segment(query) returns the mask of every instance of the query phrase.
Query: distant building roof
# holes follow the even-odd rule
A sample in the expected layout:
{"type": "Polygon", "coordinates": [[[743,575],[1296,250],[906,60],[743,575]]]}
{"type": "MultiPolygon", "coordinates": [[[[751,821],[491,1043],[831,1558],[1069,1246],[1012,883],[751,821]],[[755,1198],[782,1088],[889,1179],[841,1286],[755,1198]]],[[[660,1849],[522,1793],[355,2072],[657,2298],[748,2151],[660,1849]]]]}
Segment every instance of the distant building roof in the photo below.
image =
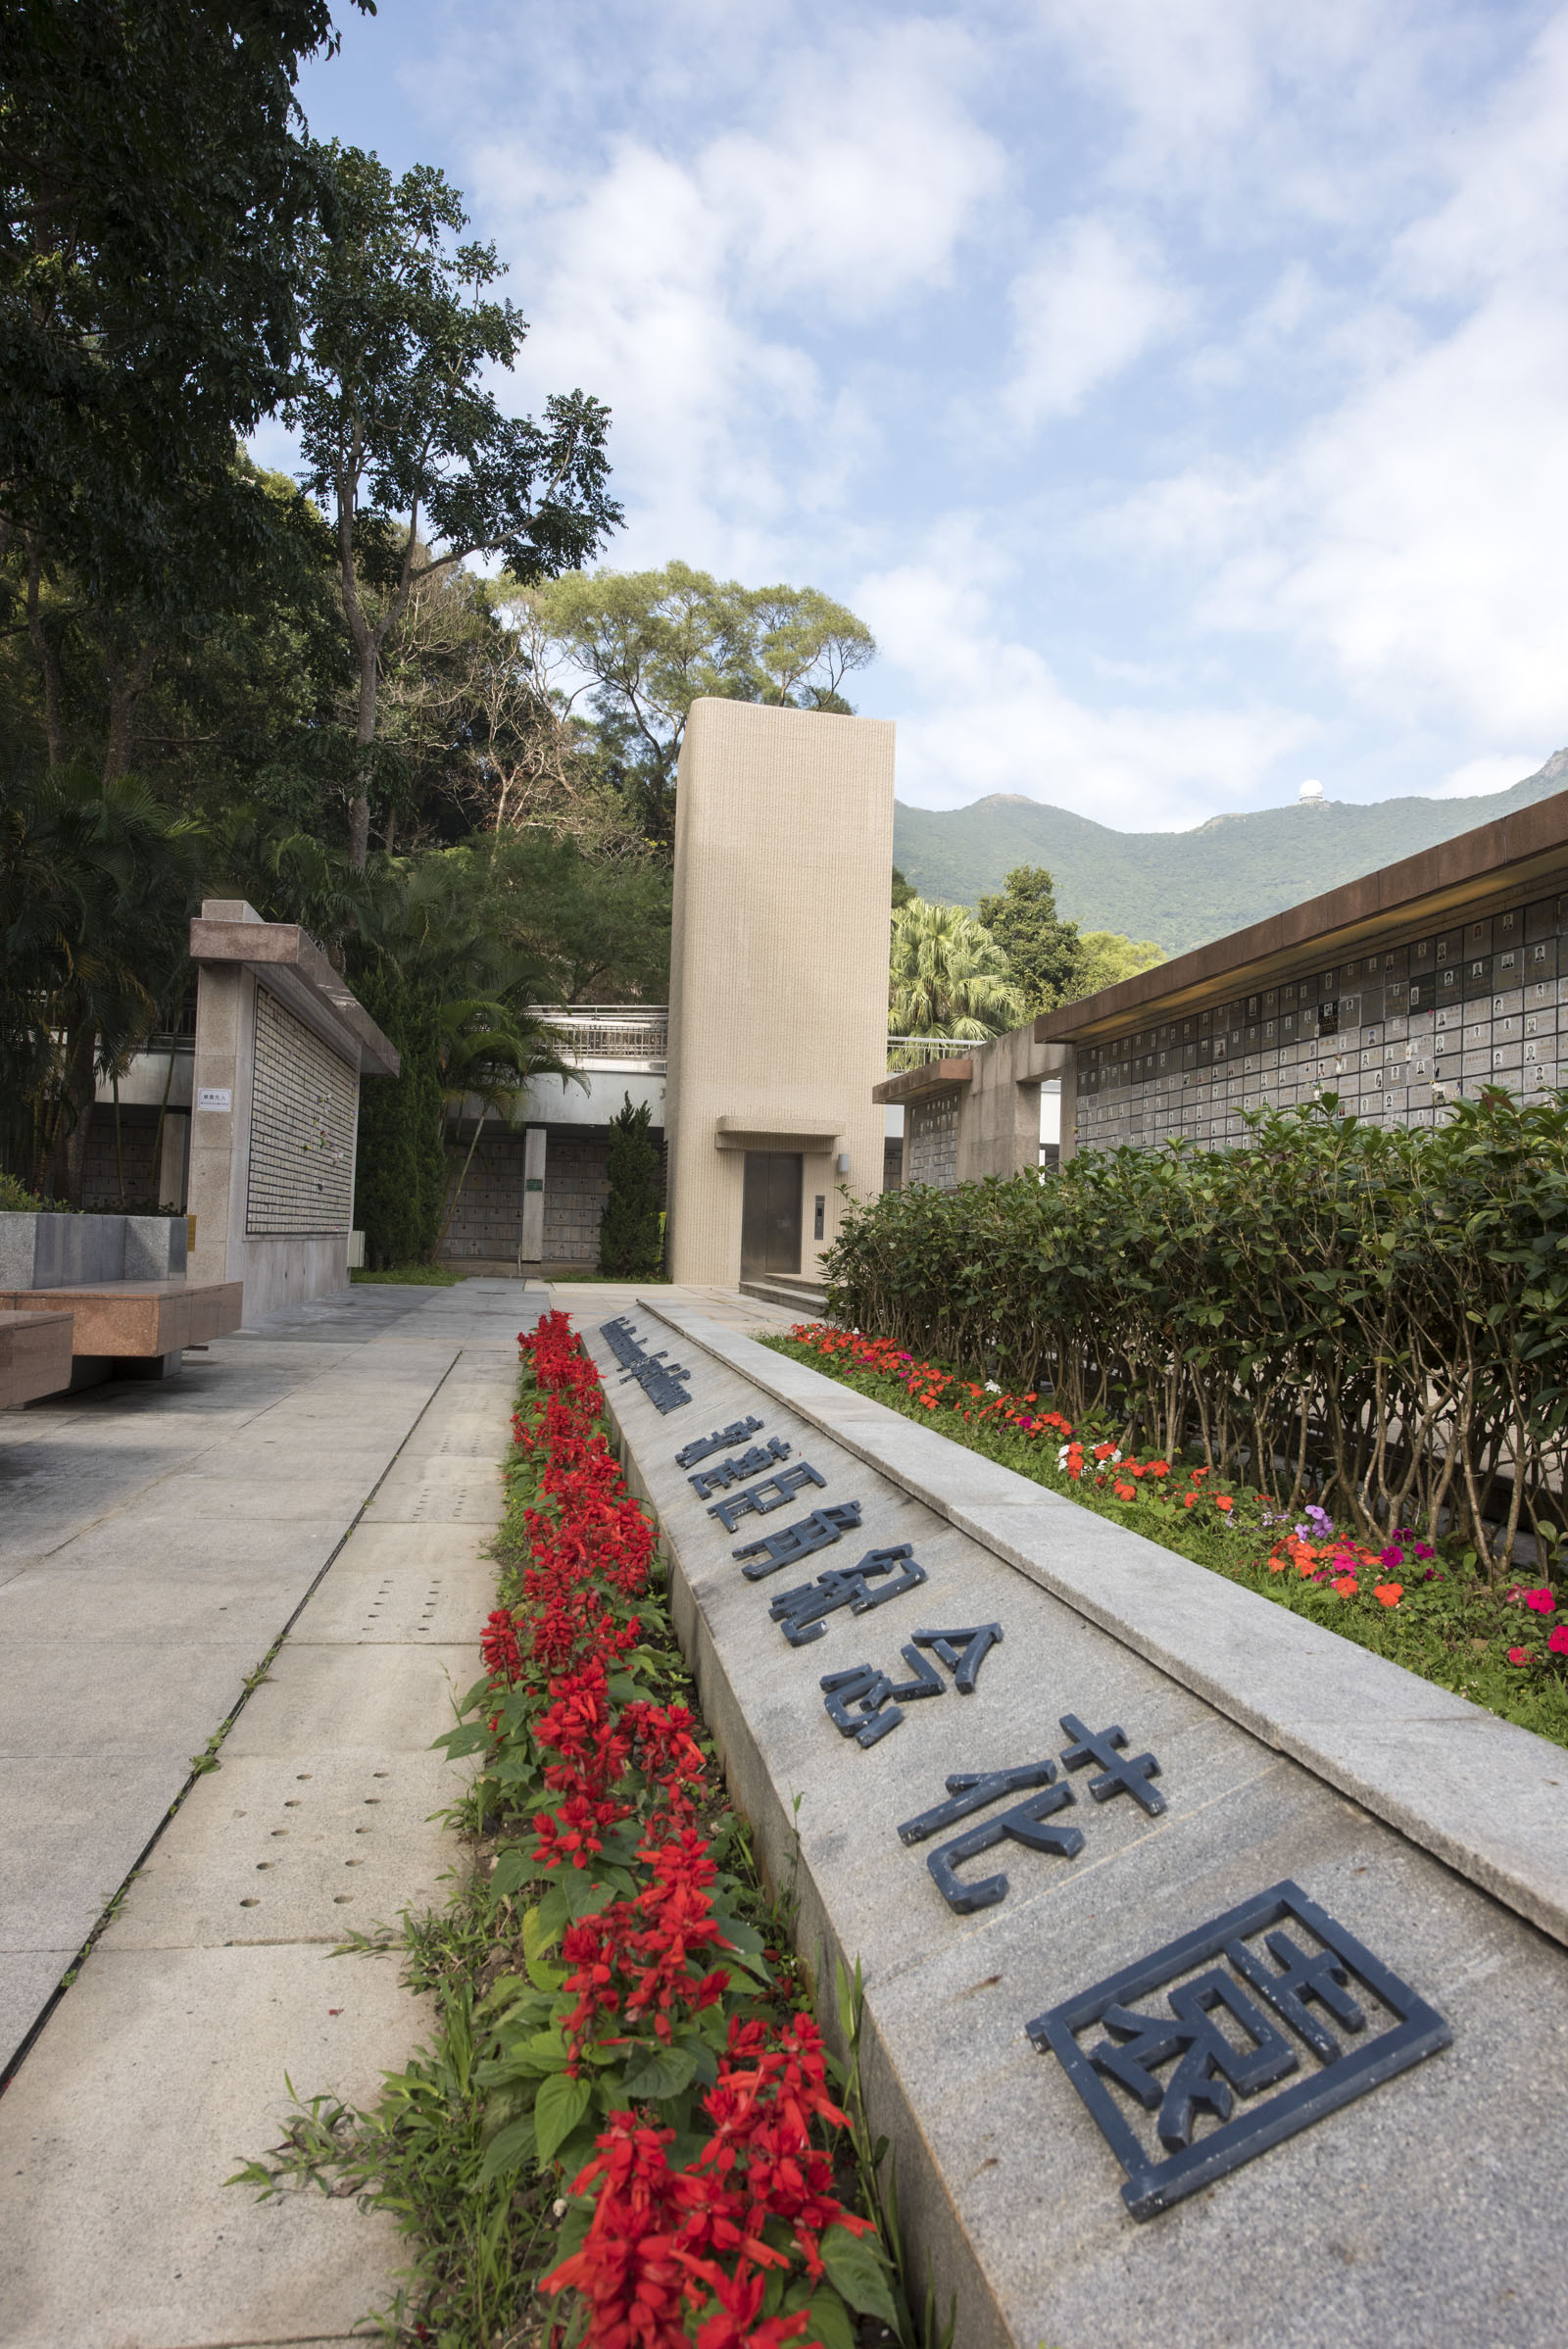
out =
{"type": "Polygon", "coordinates": [[[1037,1017],[1033,1029],[1037,1043],[1091,1042],[1211,1000],[1266,987],[1308,961],[1336,962],[1355,956],[1369,941],[1392,945],[1439,926],[1455,907],[1519,897],[1537,886],[1547,895],[1568,871],[1568,790],[1550,796],[1083,999],[1037,1017]]]}

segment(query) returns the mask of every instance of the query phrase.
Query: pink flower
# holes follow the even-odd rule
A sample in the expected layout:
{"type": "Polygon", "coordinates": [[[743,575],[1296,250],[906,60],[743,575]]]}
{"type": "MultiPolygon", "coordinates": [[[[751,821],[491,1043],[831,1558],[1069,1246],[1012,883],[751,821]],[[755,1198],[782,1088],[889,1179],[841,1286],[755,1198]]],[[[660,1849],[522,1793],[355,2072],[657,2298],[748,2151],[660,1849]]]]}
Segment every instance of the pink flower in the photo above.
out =
{"type": "Polygon", "coordinates": [[[1568,1626],[1559,1625],[1551,1631],[1546,1642],[1548,1650],[1554,1653],[1568,1655],[1568,1626]]]}
{"type": "Polygon", "coordinates": [[[1555,1611],[1555,1604],[1550,1588],[1545,1585],[1535,1590],[1527,1590],[1523,1593],[1524,1603],[1531,1609],[1539,1613],[1547,1614],[1555,1611]]]}
{"type": "Polygon", "coordinates": [[[1379,1563],[1391,1569],[1400,1566],[1405,1562],[1403,1550],[1397,1546],[1391,1546],[1380,1553],[1379,1563]]]}
{"type": "Polygon", "coordinates": [[[1416,1542],[1413,1553],[1417,1560],[1429,1560],[1436,1554],[1432,1545],[1420,1542],[1416,1542]]]}
{"type": "Polygon", "coordinates": [[[1521,1667],[1530,1665],[1533,1660],[1530,1652],[1515,1645],[1507,1650],[1507,1660],[1512,1666],[1521,1667]]]}

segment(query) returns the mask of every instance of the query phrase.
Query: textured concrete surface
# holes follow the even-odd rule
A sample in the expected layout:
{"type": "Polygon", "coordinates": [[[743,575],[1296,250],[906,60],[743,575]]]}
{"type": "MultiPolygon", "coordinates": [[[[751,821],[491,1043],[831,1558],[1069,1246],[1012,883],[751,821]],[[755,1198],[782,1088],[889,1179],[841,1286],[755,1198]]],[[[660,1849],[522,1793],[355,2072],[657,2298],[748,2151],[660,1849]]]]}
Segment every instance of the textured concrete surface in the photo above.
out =
{"type": "Polygon", "coordinates": [[[650,1297],[649,1311],[837,1439],[849,1451],[1269,1743],[1294,1757],[1560,1940],[1568,1943],[1568,1757],[1562,1749],[1075,1504],[797,1363],[716,1327],[701,1331],[690,1307],[650,1297]]]}
{"type": "Polygon", "coordinates": [[[434,1817],[463,1782],[429,1746],[479,1669],[477,1637],[494,1589],[482,1552],[493,1529],[515,1373],[515,1332],[546,1300],[512,1284],[473,1283],[456,1292],[365,1288],[287,1312],[213,1348],[167,1390],[102,1388],[8,1419],[0,1429],[0,1481],[22,1498],[0,1532],[0,2018],[6,2054],[23,2040],[115,1893],[122,1900],[0,2098],[0,2337],[13,2349],[210,2349],[346,2339],[389,2290],[403,2256],[393,2226],[315,2195],[262,2207],[222,2179],[277,2140],[288,2101],[284,2080],[367,2099],[427,2028],[393,1960],[331,1959],[340,1938],[442,1900],[460,1852],[434,1817]],[[293,1630],[234,1719],[215,1771],[188,1783],[189,1767],[292,1617],[293,1630]],[[474,1523],[424,1525],[406,1503],[421,1493],[464,1496],[474,1523]],[[364,1504],[396,1479],[388,1523],[368,1524],[364,1504]]]}
{"type": "MultiPolygon", "coordinates": [[[[692,1372],[693,1406],[662,1419],[637,1387],[609,1384],[609,1350],[593,1335],[633,1474],[658,1509],[672,1566],[674,1615],[732,1786],[775,1878],[796,1884],[801,1949],[814,1966],[860,1960],[865,1987],[865,2058],[873,2126],[894,2139],[904,2221],[946,2309],[956,2293],[961,2349],[1544,2349],[1560,2340],[1568,2268],[1554,2183],[1568,2150],[1568,1956],[1551,1939],[1124,1639],[942,1510],[940,1464],[951,1458],[966,1510],[989,1504],[956,1446],[918,1463],[925,1489],[909,1490],[909,1454],[890,1444],[900,1474],[867,1465],[875,1411],[834,1390],[816,1422],[741,1373],[760,1352],[662,1300],[692,1372]],[[1141,2226],[1120,2199],[1121,2169],[1054,2058],[1035,2053],[1023,2027],[1042,2011],[1288,1877],[1438,2008],[1452,2028],[1452,2045],[1141,2226]],[[959,1872],[1007,1875],[1007,1898],[968,1917],[952,1912],[897,1825],[942,1797],[946,1776],[1057,1755],[1067,1710],[1159,1757],[1165,1813],[1151,1819],[1125,1798],[1096,1805],[1079,1776],[1067,1821],[1086,1836],[1075,1860],[1004,1844],[959,1872]],[[781,1575],[751,1585],[673,1457],[689,1438],[752,1411],[824,1476],[825,1486],[749,1531],[769,1531],[815,1503],[860,1499],[863,1530],[781,1575]],[[1004,1623],[975,1693],[907,1704],[904,1724],[867,1752],[838,1737],[822,1705],[820,1675],[865,1661],[902,1675],[900,1647],[917,1626],[1004,1623]],[[928,1572],[923,1588],[867,1615],[832,1614],[819,1640],[792,1650],[767,1615],[773,1591],[903,1541],[928,1572]]],[[[1069,1556],[1087,1515],[1029,1489],[1034,1537],[1069,1556]]],[[[808,1400],[797,1367],[761,1352],[758,1368],[808,1400]]],[[[1152,2129],[1127,2100],[1127,2112],[1154,2154],[1152,2129]]]]}

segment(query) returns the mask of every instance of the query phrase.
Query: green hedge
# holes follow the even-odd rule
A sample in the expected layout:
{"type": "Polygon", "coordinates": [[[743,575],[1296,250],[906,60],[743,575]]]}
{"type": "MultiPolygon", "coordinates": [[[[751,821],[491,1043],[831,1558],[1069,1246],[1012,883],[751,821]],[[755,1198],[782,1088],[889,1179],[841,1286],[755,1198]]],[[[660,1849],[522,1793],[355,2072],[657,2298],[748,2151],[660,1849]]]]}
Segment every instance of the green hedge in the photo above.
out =
{"type": "Polygon", "coordinates": [[[1250,1147],[1207,1154],[1186,1145],[1077,1155],[1054,1175],[890,1193],[850,1214],[827,1260],[832,1317],[1021,1388],[1049,1389],[1074,1424],[1104,1421],[1141,1449],[1174,1454],[1195,1439],[1217,1471],[1274,1493],[1288,1510],[1315,1495],[1369,1535],[1396,1526],[1462,1526],[1484,1564],[1505,1561],[1521,1524],[1551,1549],[1557,1534],[1568,1338],[1568,1096],[1548,1095],[1525,1106],[1500,1090],[1461,1105],[1436,1130],[1380,1130],[1340,1115],[1335,1101],[1254,1119],[1250,1147]]]}

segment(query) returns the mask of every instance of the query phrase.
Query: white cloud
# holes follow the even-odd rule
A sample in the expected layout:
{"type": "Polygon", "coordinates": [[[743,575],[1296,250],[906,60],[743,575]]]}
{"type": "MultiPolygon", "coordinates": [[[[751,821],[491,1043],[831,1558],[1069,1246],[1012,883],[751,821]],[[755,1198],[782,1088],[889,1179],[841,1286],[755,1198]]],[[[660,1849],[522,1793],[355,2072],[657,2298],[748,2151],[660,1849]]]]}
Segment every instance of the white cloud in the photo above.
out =
{"type": "Polygon", "coordinates": [[[1434,790],[1432,796],[1440,798],[1455,798],[1490,795],[1504,791],[1538,771],[1548,755],[1538,751],[1491,754],[1470,759],[1448,773],[1434,790]]]}
{"type": "Polygon", "coordinates": [[[1013,372],[1003,394],[1004,410],[1018,429],[1031,433],[1049,418],[1076,413],[1087,398],[1181,324],[1188,309],[1182,293],[1166,282],[1137,242],[1102,219],[1089,217],[1065,222],[1036,265],[1013,281],[1011,299],[1015,323],[1013,372]]]}
{"type": "MultiPolygon", "coordinates": [[[[476,157],[475,191],[484,213],[549,260],[525,289],[533,333],[520,376],[527,398],[561,383],[583,382],[612,405],[616,477],[636,484],[635,528],[611,560],[660,562],[671,555],[767,574],[809,528],[841,514],[850,478],[879,438],[866,398],[850,381],[825,382],[815,354],[827,319],[880,314],[949,282],[956,249],[1003,179],[1004,152],[966,114],[957,92],[974,62],[964,34],[915,22],[871,40],[852,35],[833,51],[785,50],[750,111],[767,125],[726,128],[680,155],[629,134],[614,143],[601,167],[561,187],[549,183],[525,141],[494,140],[476,157]]],[[[857,526],[835,521],[842,540],[853,543],[857,526]]]]}
{"type": "Polygon", "coordinates": [[[907,564],[860,582],[857,602],[876,630],[884,659],[906,685],[898,748],[899,796],[917,805],[956,807],[993,792],[1014,792],[1057,805],[1117,828],[1179,829],[1202,820],[1221,802],[1255,799],[1274,760],[1303,745],[1313,729],[1298,714],[1268,708],[1088,706],[1070,696],[1037,649],[1009,639],[983,585],[962,575],[961,551],[951,538],[931,562],[907,564]]]}

